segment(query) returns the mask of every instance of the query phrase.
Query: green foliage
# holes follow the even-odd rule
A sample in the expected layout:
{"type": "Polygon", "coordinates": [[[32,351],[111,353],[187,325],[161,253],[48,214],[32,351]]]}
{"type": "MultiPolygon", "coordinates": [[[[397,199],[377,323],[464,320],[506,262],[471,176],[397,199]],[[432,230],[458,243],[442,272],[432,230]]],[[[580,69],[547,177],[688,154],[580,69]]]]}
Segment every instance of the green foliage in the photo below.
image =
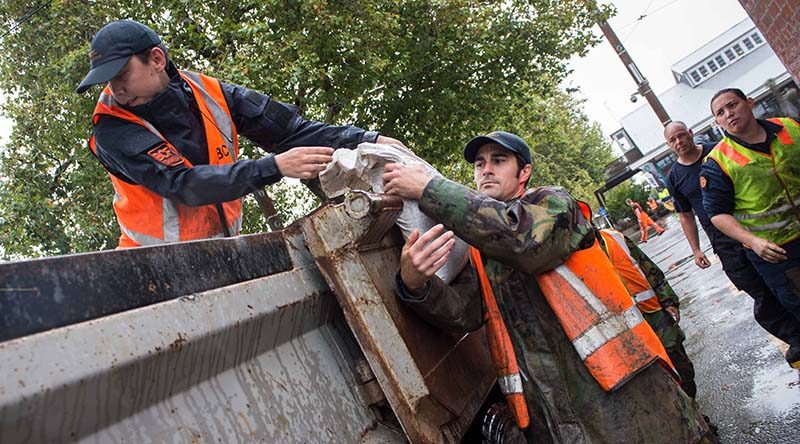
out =
{"type": "MultiPolygon", "coordinates": [[[[567,146],[579,151],[600,147],[600,152],[584,155],[604,157],[605,145],[568,97],[554,91],[567,72],[563,60],[586,51],[595,40],[590,31],[592,17],[580,2],[549,0],[502,1],[434,0],[336,2],[323,0],[144,0],[137,2],[114,0],[55,0],[2,39],[0,55],[0,88],[9,97],[2,111],[16,122],[10,142],[0,159],[0,241],[7,257],[59,254],[115,247],[118,230],[111,208],[113,192],[103,170],[86,148],[96,92],[80,96],[72,92],[88,68],[88,42],[102,24],[114,19],[133,18],[157,29],[169,48],[170,56],[180,68],[195,70],[271,94],[274,98],[300,106],[306,117],[333,123],[351,123],[397,137],[438,167],[460,164],[462,176],[468,169],[460,159],[461,146],[472,134],[504,125],[534,141],[535,150],[547,158],[562,160],[558,153],[567,146]],[[538,124],[554,126],[541,133],[538,124]]],[[[594,166],[575,164],[566,174],[560,174],[579,196],[585,194],[596,177],[594,166]]],[[[0,4],[0,23],[7,27],[42,3],[32,0],[6,0],[0,4]]],[[[307,192],[271,188],[280,210],[303,208],[300,203],[314,202],[307,192]]],[[[245,232],[265,230],[255,205],[247,199],[245,232]]],[[[538,156],[536,180],[558,183],[559,174],[538,156]]],[[[261,156],[250,144],[242,143],[244,156],[261,156]]]]}
{"type": "MultiPolygon", "coordinates": [[[[615,224],[621,221],[625,218],[631,219],[633,223],[636,223],[634,213],[626,203],[626,199],[630,199],[636,201],[645,208],[647,199],[650,194],[650,188],[642,184],[637,184],[628,180],[609,191],[605,196],[609,217],[615,224]]],[[[625,226],[630,224],[621,224],[625,226]]]]}

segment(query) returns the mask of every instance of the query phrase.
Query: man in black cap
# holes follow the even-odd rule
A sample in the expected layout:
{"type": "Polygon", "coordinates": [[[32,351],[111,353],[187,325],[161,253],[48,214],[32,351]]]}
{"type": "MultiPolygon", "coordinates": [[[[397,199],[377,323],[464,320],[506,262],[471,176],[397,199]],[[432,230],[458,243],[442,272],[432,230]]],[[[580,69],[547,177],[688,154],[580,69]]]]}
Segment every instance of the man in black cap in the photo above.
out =
{"type": "MultiPolygon", "coordinates": [[[[486,333],[490,343],[500,386],[528,443],[573,442],[597,443],[612,442],[682,443],[715,442],[705,421],[669,373],[649,351],[660,349],[658,356],[666,354],[636,309],[631,298],[603,252],[599,250],[592,229],[577,201],[559,187],[525,187],[531,175],[531,152],[524,140],[512,133],[497,131],[470,140],[463,153],[466,160],[473,164],[477,191],[443,178],[431,178],[423,168],[389,163],[385,168],[383,192],[418,201],[420,210],[441,224],[422,234],[414,230],[403,247],[396,286],[399,299],[431,324],[460,334],[480,328],[486,319],[486,333]],[[598,259],[587,267],[606,270],[608,279],[601,284],[614,289],[613,300],[627,304],[624,321],[612,306],[612,299],[588,287],[578,296],[574,290],[567,299],[566,287],[557,295],[539,283],[541,275],[571,267],[573,257],[584,258],[587,251],[598,259]],[[453,233],[477,249],[471,252],[471,260],[449,286],[433,274],[444,264],[453,245],[453,233]],[[571,312],[566,300],[593,306],[599,315],[586,330],[562,315],[571,312]],[[622,345],[630,360],[594,358],[596,351],[607,346],[622,345]],[[619,385],[610,389],[599,382],[606,371],[623,373],[619,385]],[[655,346],[630,347],[641,337],[649,337],[655,346]],[[582,332],[571,341],[565,331],[582,332]],[[625,344],[613,342],[622,337],[634,339],[625,344]],[[593,351],[584,348],[585,341],[593,342],[593,351]],[[614,335],[609,331],[612,324],[619,329],[614,335]],[[528,411],[520,407],[521,394],[528,411]]],[[[578,272],[568,286],[577,288],[584,275],[578,272]]]]}
{"type": "Polygon", "coordinates": [[[396,140],[352,126],[335,126],[303,119],[295,107],[273,100],[267,95],[196,73],[178,70],[169,60],[166,48],[153,30],[135,21],[125,20],[109,23],[97,32],[91,43],[91,69],[76,90],[81,94],[95,84],[107,84],[100,96],[93,115],[94,131],[89,144],[93,153],[109,173],[116,192],[114,207],[121,230],[120,247],[148,245],[238,234],[241,222],[241,196],[286,177],[307,179],[315,177],[331,159],[334,147],[355,148],[360,142],[401,143],[396,140]],[[260,147],[277,154],[253,160],[238,160],[238,139],[239,133],[260,147]]]}

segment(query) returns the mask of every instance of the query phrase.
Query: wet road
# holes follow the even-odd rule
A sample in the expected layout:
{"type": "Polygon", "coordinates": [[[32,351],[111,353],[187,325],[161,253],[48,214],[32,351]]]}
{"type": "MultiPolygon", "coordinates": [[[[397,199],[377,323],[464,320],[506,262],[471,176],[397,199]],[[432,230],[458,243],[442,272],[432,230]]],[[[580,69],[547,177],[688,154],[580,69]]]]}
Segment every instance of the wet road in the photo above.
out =
{"type": "Polygon", "coordinates": [[[665,272],[669,281],[681,299],[681,325],[687,336],[685,347],[695,366],[698,389],[698,401],[703,411],[718,426],[721,440],[724,444],[800,443],[800,374],[788,366],[783,355],[787,346],[763,330],[755,321],[752,314],[753,301],[748,295],[735,289],[724,274],[718,259],[714,254],[706,237],[701,230],[701,245],[712,264],[710,268],[702,270],[695,265],[688,244],[683,236],[677,217],[673,215],[660,221],[669,229],[661,236],[651,237],[649,243],[639,245],[665,272]]]}

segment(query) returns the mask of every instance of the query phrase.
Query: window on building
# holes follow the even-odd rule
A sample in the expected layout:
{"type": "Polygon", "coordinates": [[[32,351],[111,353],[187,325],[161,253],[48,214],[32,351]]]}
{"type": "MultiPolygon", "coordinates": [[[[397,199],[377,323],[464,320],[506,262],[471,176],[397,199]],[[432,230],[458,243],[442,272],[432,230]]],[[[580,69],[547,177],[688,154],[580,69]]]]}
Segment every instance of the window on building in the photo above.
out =
{"type": "Polygon", "coordinates": [[[727,49],[726,51],[725,49],[725,55],[729,58],[727,59],[733,61],[736,57],[732,50],[731,49],[727,49]]]}
{"type": "Polygon", "coordinates": [[[717,65],[714,60],[709,60],[707,64],[711,71],[712,72],[716,72],[718,69],[717,65]]]}
{"type": "Polygon", "coordinates": [[[751,36],[754,42],[759,45],[763,43],[763,39],[761,37],[758,33],[752,33],[751,36]]]}
{"type": "Polygon", "coordinates": [[[755,46],[749,37],[744,39],[743,38],[743,43],[744,43],[748,50],[752,50],[754,47],[755,46]]]}
{"type": "Polygon", "coordinates": [[[717,55],[714,59],[720,68],[724,67],[727,63],[722,56],[723,55],[717,55]]]}
{"type": "Polygon", "coordinates": [[[703,77],[707,77],[709,74],[709,73],[705,66],[700,66],[698,69],[698,70],[703,77]]]}
{"type": "Polygon", "coordinates": [[[737,43],[732,47],[735,52],[738,56],[740,56],[744,54],[744,50],[742,49],[741,45],[737,43]]]}
{"type": "Polygon", "coordinates": [[[699,73],[695,70],[690,73],[691,76],[694,81],[695,82],[699,82],[703,79],[702,78],[699,73]]]}

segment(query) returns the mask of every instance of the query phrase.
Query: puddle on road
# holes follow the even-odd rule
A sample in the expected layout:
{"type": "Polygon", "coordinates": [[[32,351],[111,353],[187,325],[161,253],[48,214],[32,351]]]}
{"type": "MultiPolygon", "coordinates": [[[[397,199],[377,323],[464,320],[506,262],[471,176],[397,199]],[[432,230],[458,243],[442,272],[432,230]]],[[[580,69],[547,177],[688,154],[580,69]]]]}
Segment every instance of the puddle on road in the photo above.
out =
{"type": "Polygon", "coordinates": [[[800,372],[789,368],[785,362],[781,361],[780,363],[763,368],[753,377],[752,397],[747,402],[747,408],[759,416],[765,415],[769,411],[772,415],[780,416],[788,414],[800,407],[800,372]]]}

